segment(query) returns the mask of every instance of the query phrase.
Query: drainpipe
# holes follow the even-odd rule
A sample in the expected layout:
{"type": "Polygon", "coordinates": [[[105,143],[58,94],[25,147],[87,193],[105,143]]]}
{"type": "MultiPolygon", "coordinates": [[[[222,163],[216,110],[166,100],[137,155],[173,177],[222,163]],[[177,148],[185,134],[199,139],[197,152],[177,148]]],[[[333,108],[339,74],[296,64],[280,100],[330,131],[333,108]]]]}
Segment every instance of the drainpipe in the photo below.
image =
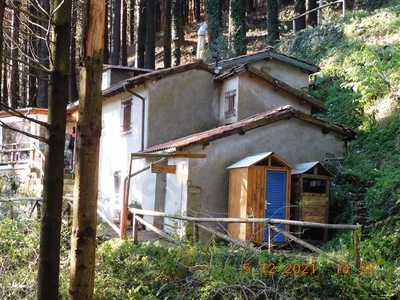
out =
{"type": "Polygon", "coordinates": [[[125,86],[127,85],[123,85],[123,89],[127,92],[134,96],[138,98],[142,101],[142,115],[141,134],[141,151],[144,151],[144,145],[145,127],[145,98],[139,94],[130,90],[125,86]]]}

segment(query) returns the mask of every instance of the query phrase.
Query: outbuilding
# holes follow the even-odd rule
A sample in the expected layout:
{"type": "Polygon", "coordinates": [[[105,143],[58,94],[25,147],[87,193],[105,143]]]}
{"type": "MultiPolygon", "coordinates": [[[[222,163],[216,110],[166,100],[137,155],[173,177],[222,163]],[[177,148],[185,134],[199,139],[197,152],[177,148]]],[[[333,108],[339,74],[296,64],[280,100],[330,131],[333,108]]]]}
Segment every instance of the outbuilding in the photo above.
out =
{"type": "MultiPolygon", "coordinates": [[[[291,169],[290,165],[277,155],[272,152],[265,152],[258,154],[246,157],[228,167],[229,173],[229,185],[228,216],[246,218],[250,217],[261,218],[290,219],[290,199],[291,169]]],[[[241,240],[248,240],[260,242],[268,239],[268,230],[265,230],[264,224],[235,224],[228,224],[228,231],[234,237],[241,240]]],[[[282,242],[285,240],[283,236],[279,234],[273,237],[273,241],[278,242],[282,242]]],[[[283,225],[278,225],[278,227],[283,227],[283,225]]]]}

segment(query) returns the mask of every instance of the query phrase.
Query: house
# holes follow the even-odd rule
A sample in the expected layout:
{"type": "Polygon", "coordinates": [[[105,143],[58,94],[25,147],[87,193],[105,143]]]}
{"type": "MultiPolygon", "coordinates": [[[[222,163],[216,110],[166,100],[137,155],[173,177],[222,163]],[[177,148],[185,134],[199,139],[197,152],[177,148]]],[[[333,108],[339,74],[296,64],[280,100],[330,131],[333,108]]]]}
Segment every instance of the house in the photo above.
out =
{"type": "MultiPolygon", "coordinates": [[[[176,155],[157,163],[172,166],[174,171],[164,173],[155,167],[155,158],[132,159],[131,175],[128,199],[130,205],[138,205],[146,209],[164,210],[168,212],[207,216],[226,216],[228,212],[228,166],[247,156],[265,152],[274,152],[292,165],[306,161],[323,161],[327,155],[338,157],[343,155],[346,143],[355,136],[352,131],[339,125],[330,123],[314,117],[312,113],[324,110],[324,103],[307,93],[310,74],[317,72],[318,67],[303,61],[275,52],[271,47],[259,52],[223,61],[213,67],[201,61],[161,70],[150,70],[116,66],[106,66],[103,76],[103,102],[99,170],[99,207],[109,217],[118,217],[124,192],[123,184],[129,173],[131,153],[153,154],[162,153],[173,153],[180,151],[206,154],[205,158],[193,158],[176,155]]],[[[70,133],[73,137],[79,103],[73,103],[68,108],[70,133]]]]}

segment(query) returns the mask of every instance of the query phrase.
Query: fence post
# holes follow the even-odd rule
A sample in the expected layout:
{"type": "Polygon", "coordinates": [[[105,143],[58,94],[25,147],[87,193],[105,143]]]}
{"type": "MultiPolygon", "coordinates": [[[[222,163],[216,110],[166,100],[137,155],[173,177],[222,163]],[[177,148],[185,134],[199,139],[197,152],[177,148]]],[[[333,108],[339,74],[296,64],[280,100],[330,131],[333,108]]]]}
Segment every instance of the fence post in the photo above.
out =
{"type": "Polygon", "coordinates": [[[126,239],[127,230],[128,214],[128,197],[127,193],[128,185],[128,180],[124,180],[124,191],[122,199],[121,211],[120,216],[120,238],[122,239],[126,239]]]}
{"type": "Polygon", "coordinates": [[[354,252],[355,260],[355,266],[359,271],[361,263],[360,252],[360,247],[362,228],[360,227],[353,231],[354,252]]]}
{"type": "Polygon", "coordinates": [[[271,237],[271,232],[272,234],[270,223],[266,223],[269,225],[267,225],[268,235],[268,253],[271,253],[272,244],[271,237]]]}
{"type": "Polygon", "coordinates": [[[132,227],[132,231],[133,243],[135,243],[135,245],[138,241],[138,223],[136,217],[136,213],[134,213],[133,216],[132,227]]]}
{"type": "Polygon", "coordinates": [[[345,17],[346,11],[346,0],[342,0],[342,16],[345,17]]]}
{"type": "Polygon", "coordinates": [[[322,1],[323,0],[318,0],[317,3],[318,7],[317,14],[317,24],[320,25],[321,25],[322,21],[322,12],[320,8],[322,1]]]}

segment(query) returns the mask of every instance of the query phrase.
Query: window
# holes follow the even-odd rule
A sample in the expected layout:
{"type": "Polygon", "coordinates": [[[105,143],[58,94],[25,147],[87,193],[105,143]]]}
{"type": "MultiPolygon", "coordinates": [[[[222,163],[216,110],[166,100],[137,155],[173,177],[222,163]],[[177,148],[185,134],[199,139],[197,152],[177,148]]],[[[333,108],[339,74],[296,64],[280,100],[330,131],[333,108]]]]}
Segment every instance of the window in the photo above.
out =
{"type": "Polygon", "coordinates": [[[236,115],[236,105],[235,101],[236,95],[236,90],[232,90],[225,93],[225,108],[226,106],[225,113],[225,117],[228,118],[236,115]]]}
{"type": "Polygon", "coordinates": [[[122,132],[128,132],[131,128],[131,114],[132,104],[131,100],[127,100],[122,102],[122,132]]]}

